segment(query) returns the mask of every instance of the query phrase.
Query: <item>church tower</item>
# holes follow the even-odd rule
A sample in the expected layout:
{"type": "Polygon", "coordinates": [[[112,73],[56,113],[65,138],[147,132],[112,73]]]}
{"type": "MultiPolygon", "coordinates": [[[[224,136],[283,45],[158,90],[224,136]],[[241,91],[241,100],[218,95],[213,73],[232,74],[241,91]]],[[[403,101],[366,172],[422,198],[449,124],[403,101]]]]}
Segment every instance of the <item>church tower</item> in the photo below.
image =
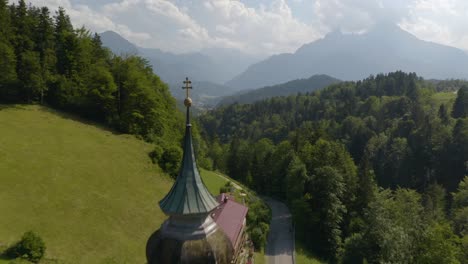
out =
{"type": "Polygon", "coordinates": [[[190,109],[192,102],[189,96],[189,89],[191,89],[191,82],[186,78],[183,89],[186,89],[186,98],[184,102],[186,109],[186,125],[183,150],[183,156],[180,171],[173,186],[169,192],[159,203],[161,210],[169,217],[156,232],[152,234],[147,243],[146,252],[148,264],[165,263],[212,263],[225,264],[230,263],[233,255],[233,248],[228,238],[211,217],[211,212],[219,206],[218,202],[208,191],[201,178],[197,167],[193,149],[190,119],[190,109]]]}

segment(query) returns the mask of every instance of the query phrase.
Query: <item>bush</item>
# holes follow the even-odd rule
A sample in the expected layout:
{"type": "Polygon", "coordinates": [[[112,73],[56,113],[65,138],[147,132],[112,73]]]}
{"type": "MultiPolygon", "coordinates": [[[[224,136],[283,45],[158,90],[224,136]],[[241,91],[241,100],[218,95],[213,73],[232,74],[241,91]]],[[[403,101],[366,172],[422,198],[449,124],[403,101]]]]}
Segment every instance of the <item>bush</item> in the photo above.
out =
{"type": "Polygon", "coordinates": [[[220,193],[227,193],[231,192],[232,186],[232,185],[231,181],[229,181],[222,187],[220,187],[220,193]]]}
{"type": "Polygon", "coordinates": [[[158,162],[161,168],[167,173],[174,178],[176,178],[179,171],[180,164],[182,156],[182,152],[181,148],[172,146],[166,149],[165,149],[162,155],[160,160],[158,162]]]}
{"type": "Polygon", "coordinates": [[[153,151],[152,151],[148,154],[151,159],[153,163],[153,164],[157,164],[161,159],[164,151],[163,148],[158,145],[156,145],[153,151]]]}
{"type": "Polygon", "coordinates": [[[249,210],[247,214],[247,220],[248,232],[253,243],[255,248],[258,249],[264,248],[267,239],[267,235],[270,228],[269,224],[271,220],[271,212],[268,206],[260,200],[249,201],[249,210]]]}
{"type": "Polygon", "coordinates": [[[263,248],[266,243],[266,237],[267,237],[266,233],[263,232],[261,228],[257,227],[256,227],[252,229],[250,233],[250,237],[254,245],[255,249],[259,250],[263,248]]]}
{"type": "Polygon", "coordinates": [[[24,258],[32,262],[37,263],[44,256],[46,248],[45,244],[41,237],[31,231],[27,231],[29,232],[24,233],[20,241],[8,249],[6,253],[7,256],[13,258],[17,258],[19,257],[24,258]]]}

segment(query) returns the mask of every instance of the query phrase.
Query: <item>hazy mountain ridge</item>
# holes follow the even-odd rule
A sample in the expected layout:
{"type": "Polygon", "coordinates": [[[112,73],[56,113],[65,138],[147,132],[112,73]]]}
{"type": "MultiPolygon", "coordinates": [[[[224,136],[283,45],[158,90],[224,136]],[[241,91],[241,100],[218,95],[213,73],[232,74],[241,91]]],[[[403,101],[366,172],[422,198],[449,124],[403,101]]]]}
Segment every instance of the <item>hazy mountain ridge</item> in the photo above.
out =
{"type": "Polygon", "coordinates": [[[117,55],[134,55],[139,54],[139,52],[137,46],[125,39],[115,32],[111,31],[106,31],[104,32],[99,34],[99,35],[104,46],[108,47],[111,51],[117,55]]]}
{"type": "Polygon", "coordinates": [[[286,96],[295,94],[302,93],[312,92],[316,90],[321,89],[335,83],[341,82],[341,80],[331,77],[327,75],[314,75],[309,78],[305,79],[299,79],[276,85],[272,86],[268,86],[257,89],[244,92],[240,92],[237,94],[226,97],[220,101],[218,105],[225,105],[235,103],[243,103],[241,104],[249,103],[277,96],[286,96]]]}
{"type": "Polygon", "coordinates": [[[115,32],[111,31],[107,31],[100,34],[103,45],[109,48],[118,55],[123,54],[137,54],[148,59],[153,66],[156,72],[159,72],[163,80],[169,83],[178,82],[183,78],[188,77],[195,80],[212,82],[221,84],[229,80],[247,68],[252,62],[260,60],[260,56],[247,54],[233,49],[223,48],[210,48],[204,49],[199,52],[194,52],[177,54],[160,50],[156,48],[146,48],[140,47],[130,42],[115,32]]]}
{"type": "Polygon", "coordinates": [[[197,92],[193,94],[194,104],[199,107],[212,107],[219,101],[221,96],[229,95],[238,91],[222,84],[243,70],[245,70],[255,57],[232,49],[205,49],[200,52],[177,54],[172,53],[153,48],[143,48],[133,44],[115,32],[107,31],[100,34],[103,45],[109,48],[116,54],[131,55],[138,55],[147,59],[152,66],[155,73],[165,82],[169,84],[171,92],[173,96],[180,99],[186,97],[181,88],[183,80],[188,77],[194,82],[193,85],[197,92]]]}
{"type": "Polygon", "coordinates": [[[302,46],[294,53],[286,53],[272,56],[265,60],[250,66],[246,71],[225,84],[236,89],[246,89],[271,85],[320,73],[329,75],[344,80],[359,80],[371,74],[383,73],[398,70],[408,72],[415,72],[422,77],[439,79],[456,78],[468,78],[468,56],[463,50],[422,40],[394,25],[382,24],[364,34],[343,34],[339,32],[333,32],[316,41],[302,46]]]}

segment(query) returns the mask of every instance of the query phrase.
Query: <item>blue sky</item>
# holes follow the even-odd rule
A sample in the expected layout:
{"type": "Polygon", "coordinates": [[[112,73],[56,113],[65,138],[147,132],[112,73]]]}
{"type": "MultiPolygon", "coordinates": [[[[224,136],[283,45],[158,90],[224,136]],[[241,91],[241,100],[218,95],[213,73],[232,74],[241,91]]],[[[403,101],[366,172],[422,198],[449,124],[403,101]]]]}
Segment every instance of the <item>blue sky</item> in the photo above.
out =
{"type": "Polygon", "coordinates": [[[84,25],[93,31],[100,32],[107,30],[114,30],[132,42],[144,47],[150,47],[178,53],[200,50],[206,48],[231,48],[240,50],[246,53],[268,55],[283,52],[293,52],[302,45],[313,41],[334,30],[340,30],[347,33],[362,33],[371,28],[377,23],[384,21],[393,23],[423,39],[468,50],[468,0],[463,0],[29,0],[34,5],[47,6],[54,10],[60,5],[65,8],[76,26],[84,25]]]}

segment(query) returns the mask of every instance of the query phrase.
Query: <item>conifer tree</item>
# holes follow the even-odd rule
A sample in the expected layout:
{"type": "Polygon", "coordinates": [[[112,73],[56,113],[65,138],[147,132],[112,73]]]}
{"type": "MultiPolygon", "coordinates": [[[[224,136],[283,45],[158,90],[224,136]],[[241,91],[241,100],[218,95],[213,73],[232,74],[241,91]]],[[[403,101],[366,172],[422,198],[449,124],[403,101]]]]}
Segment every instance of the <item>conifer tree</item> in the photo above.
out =
{"type": "Polygon", "coordinates": [[[11,22],[10,11],[8,7],[8,0],[0,0],[0,42],[10,42],[10,40],[12,36],[11,22]]]}
{"type": "Polygon", "coordinates": [[[455,118],[463,118],[468,117],[468,86],[464,85],[458,90],[457,97],[453,106],[452,115],[455,118]]]}

